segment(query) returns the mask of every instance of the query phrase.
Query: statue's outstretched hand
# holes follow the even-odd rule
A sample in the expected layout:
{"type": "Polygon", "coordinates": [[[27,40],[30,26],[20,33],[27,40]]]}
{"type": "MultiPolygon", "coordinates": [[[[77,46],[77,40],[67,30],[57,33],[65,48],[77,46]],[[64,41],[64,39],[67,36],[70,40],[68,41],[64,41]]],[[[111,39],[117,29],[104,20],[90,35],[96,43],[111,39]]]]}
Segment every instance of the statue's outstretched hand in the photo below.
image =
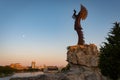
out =
{"type": "Polygon", "coordinates": [[[74,8],[74,13],[76,13],[76,10],[74,8]]]}

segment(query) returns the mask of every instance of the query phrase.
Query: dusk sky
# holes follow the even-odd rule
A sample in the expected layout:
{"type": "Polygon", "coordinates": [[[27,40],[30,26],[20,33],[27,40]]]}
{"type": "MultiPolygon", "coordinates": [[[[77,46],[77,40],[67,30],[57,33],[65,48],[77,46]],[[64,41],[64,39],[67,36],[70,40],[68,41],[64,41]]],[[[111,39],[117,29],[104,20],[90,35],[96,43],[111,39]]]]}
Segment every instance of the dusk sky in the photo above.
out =
{"type": "Polygon", "coordinates": [[[77,34],[74,30],[74,20],[72,19],[73,11],[75,8],[77,11],[77,13],[80,9],[80,4],[82,4],[86,7],[88,11],[88,15],[86,19],[87,20],[82,21],[81,24],[83,28],[84,37],[85,39],[85,43],[88,44],[93,43],[100,47],[105,40],[109,31],[113,26],[113,23],[117,21],[120,22],[120,0],[0,0],[0,65],[8,65],[12,63],[20,63],[23,65],[30,65],[32,61],[36,61],[36,65],[44,65],[42,64],[51,65],[65,65],[67,64],[66,60],[67,46],[77,45],[77,34]]]}

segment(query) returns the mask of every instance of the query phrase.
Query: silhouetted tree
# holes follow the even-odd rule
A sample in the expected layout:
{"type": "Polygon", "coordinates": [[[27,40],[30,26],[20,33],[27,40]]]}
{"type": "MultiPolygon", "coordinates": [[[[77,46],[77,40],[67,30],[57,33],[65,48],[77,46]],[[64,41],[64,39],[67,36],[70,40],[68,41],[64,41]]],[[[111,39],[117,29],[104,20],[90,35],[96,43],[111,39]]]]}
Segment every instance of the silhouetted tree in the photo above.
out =
{"type": "Polygon", "coordinates": [[[100,56],[99,67],[101,69],[101,73],[105,76],[106,76],[112,79],[113,80],[118,80],[119,77],[120,79],[120,27],[119,23],[115,22],[117,23],[114,23],[115,25],[111,30],[108,35],[107,39],[106,37],[107,42],[104,42],[104,44],[100,49],[100,54],[101,52],[100,56]]]}

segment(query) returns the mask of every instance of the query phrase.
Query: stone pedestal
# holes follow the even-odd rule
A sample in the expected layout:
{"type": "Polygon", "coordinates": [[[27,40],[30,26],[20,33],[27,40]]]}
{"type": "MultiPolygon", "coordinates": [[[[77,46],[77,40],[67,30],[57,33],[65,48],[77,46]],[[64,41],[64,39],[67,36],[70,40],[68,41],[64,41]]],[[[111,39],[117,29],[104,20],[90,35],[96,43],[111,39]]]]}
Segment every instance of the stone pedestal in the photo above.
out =
{"type": "Polygon", "coordinates": [[[72,77],[74,78],[73,80],[106,80],[105,77],[102,76],[98,68],[98,59],[99,53],[97,49],[96,45],[92,44],[88,45],[82,45],[70,46],[68,47],[67,58],[68,63],[70,66],[70,71],[66,74],[70,74],[68,75],[69,79],[72,80],[72,79],[69,78],[72,77]]]}

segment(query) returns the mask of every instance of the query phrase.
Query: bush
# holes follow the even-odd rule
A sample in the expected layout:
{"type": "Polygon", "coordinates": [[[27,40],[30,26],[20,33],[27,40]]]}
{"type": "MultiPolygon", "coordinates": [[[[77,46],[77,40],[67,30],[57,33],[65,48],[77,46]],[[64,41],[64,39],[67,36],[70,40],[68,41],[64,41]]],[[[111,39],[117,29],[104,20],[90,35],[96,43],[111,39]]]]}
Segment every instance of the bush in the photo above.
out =
{"type": "Polygon", "coordinates": [[[16,71],[16,69],[14,69],[8,66],[0,66],[0,73],[3,74],[10,74],[16,71]]]}
{"type": "Polygon", "coordinates": [[[61,72],[65,72],[70,70],[70,65],[68,64],[67,63],[66,67],[62,68],[61,72]]]}

